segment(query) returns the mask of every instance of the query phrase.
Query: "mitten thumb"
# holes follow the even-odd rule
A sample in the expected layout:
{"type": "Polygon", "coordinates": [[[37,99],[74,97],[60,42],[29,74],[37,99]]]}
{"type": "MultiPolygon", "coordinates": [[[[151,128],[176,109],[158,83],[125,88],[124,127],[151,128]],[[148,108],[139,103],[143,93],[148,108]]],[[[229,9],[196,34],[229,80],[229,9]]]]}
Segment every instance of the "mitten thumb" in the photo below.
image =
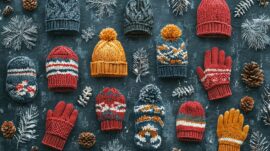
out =
{"type": "Polygon", "coordinates": [[[203,69],[201,67],[197,67],[196,72],[197,70],[197,76],[198,74],[200,81],[205,75],[203,69]]]}

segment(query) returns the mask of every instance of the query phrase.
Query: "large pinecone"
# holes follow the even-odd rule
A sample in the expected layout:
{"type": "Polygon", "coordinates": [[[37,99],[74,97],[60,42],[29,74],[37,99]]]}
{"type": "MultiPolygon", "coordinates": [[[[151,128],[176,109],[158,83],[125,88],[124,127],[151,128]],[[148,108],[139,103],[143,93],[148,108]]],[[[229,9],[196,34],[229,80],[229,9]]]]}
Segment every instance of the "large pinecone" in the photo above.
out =
{"type": "Polygon", "coordinates": [[[12,136],[14,136],[16,132],[16,128],[13,123],[12,121],[4,121],[1,127],[1,131],[2,133],[5,138],[10,139],[14,137],[12,136]]]}
{"type": "Polygon", "coordinates": [[[252,97],[246,96],[242,98],[240,102],[240,108],[245,112],[249,112],[253,110],[254,106],[254,99],[252,97]]]}
{"type": "Polygon", "coordinates": [[[258,87],[262,85],[264,81],[264,73],[262,69],[260,68],[259,64],[255,63],[257,62],[252,61],[251,63],[246,63],[243,69],[241,76],[244,83],[248,85],[247,86],[254,88],[254,87],[258,87]]]}
{"type": "Polygon", "coordinates": [[[81,133],[80,134],[78,140],[79,145],[80,145],[85,148],[91,148],[96,142],[96,138],[94,134],[89,132],[83,132],[81,133]]]}
{"type": "Polygon", "coordinates": [[[23,8],[28,11],[32,11],[37,8],[38,4],[38,1],[36,0],[22,0],[23,2],[23,8]]]}

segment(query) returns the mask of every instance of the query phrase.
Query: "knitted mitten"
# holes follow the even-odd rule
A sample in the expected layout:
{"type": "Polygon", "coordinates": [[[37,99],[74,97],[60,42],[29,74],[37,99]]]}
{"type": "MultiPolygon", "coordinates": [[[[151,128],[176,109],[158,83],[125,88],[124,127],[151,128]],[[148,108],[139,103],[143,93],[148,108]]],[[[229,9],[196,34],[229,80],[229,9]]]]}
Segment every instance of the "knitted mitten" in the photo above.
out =
{"type": "Polygon", "coordinates": [[[63,150],[66,141],[70,133],[73,128],[76,121],[78,115],[78,111],[74,109],[73,104],[66,104],[64,101],[60,101],[55,107],[54,111],[50,110],[49,109],[47,113],[46,124],[46,129],[45,134],[42,141],[43,144],[58,150],[63,150]]]}
{"type": "Polygon", "coordinates": [[[101,121],[101,130],[104,131],[121,130],[123,126],[122,127],[122,123],[123,121],[125,116],[126,108],[125,96],[120,93],[116,88],[107,88],[109,87],[105,88],[97,95],[96,100],[96,112],[98,120],[101,121]]]}
{"type": "Polygon", "coordinates": [[[244,116],[242,114],[241,115],[239,110],[236,110],[232,108],[230,111],[226,111],[224,115],[220,115],[218,119],[217,132],[218,139],[219,143],[219,150],[217,151],[240,151],[240,147],[245,140],[248,134],[249,128],[248,124],[243,127],[244,120],[244,116]]]}
{"type": "Polygon", "coordinates": [[[213,46],[212,51],[208,50],[205,52],[204,65],[205,70],[203,71],[202,67],[197,67],[197,73],[199,77],[199,78],[208,94],[209,101],[210,100],[215,100],[227,97],[232,95],[232,93],[230,87],[230,79],[232,64],[232,60],[230,56],[225,57],[225,52],[222,50],[218,50],[218,48],[213,46]]]}

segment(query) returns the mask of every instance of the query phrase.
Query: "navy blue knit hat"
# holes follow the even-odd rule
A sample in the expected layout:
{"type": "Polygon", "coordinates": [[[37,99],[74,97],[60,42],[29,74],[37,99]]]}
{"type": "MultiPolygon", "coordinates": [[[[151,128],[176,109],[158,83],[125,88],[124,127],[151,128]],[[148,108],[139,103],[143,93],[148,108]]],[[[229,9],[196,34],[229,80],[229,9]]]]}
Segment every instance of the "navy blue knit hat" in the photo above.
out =
{"type": "Polygon", "coordinates": [[[186,49],[185,43],[182,37],[182,33],[181,29],[177,26],[172,24],[169,24],[162,28],[160,35],[157,40],[157,44],[156,48],[157,54],[157,63],[158,61],[157,68],[157,73],[159,77],[186,77],[187,75],[188,56],[188,52],[186,49]]]}
{"type": "Polygon", "coordinates": [[[46,21],[45,25],[46,27],[46,31],[51,31],[64,32],[68,31],[75,32],[79,32],[80,24],[80,9],[79,0],[47,0],[46,7],[46,21]]]}
{"type": "Polygon", "coordinates": [[[31,59],[27,57],[23,56],[19,56],[12,59],[11,59],[7,65],[7,73],[6,86],[6,90],[11,98],[16,101],[20,103],[26,103],[30,101],[36,96],[37,92],[36,72],[36,68],[35,65],[31,59]]]}
{"type": "Polygon", "coordinates": [[[162,141],[162,131],[164,124],[165,109],[162,103],[161,93],[159,88],[153,84],[149,84],[142,88],[140,92],[139,100],[138,101],[134,107],[135,117],[136,121],[135,122],[135,138],[134,136],[135,143],[140,149],[147,150],[154,150],[158,149],[161,145],[162,141]]]}
{"type": "Polygon", "coordinates": [[[152,7],[149,0],[131,0],[127,3],[126,7],[125,16],[124,29],[124,33],[127,35],[135,36],[146,35],[151,35],[154,22],[153,12],[152,7]]]}

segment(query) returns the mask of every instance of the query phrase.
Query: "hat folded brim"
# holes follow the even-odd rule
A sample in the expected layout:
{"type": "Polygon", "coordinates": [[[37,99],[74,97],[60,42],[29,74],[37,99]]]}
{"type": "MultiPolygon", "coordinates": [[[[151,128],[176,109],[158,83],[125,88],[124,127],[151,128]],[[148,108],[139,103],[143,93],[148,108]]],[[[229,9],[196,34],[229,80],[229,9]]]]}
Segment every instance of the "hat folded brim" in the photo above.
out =
{"type": "Polygon", "coordinates": [[[163,78],[168,77],[186,77],[187,75],[187,65],[158,65],[157,68],[157,73],[159,77],[165,77],[163,78]]]}
{"type": "Polygon", "coordinates": [[[91,70],[91,76],[94,77],[123,77],[128,75],[128,69],[127,62],[123,62],[117,61],[113,62],[97,61],[95,62],[91,62],[90,66],[91,70]]]}

